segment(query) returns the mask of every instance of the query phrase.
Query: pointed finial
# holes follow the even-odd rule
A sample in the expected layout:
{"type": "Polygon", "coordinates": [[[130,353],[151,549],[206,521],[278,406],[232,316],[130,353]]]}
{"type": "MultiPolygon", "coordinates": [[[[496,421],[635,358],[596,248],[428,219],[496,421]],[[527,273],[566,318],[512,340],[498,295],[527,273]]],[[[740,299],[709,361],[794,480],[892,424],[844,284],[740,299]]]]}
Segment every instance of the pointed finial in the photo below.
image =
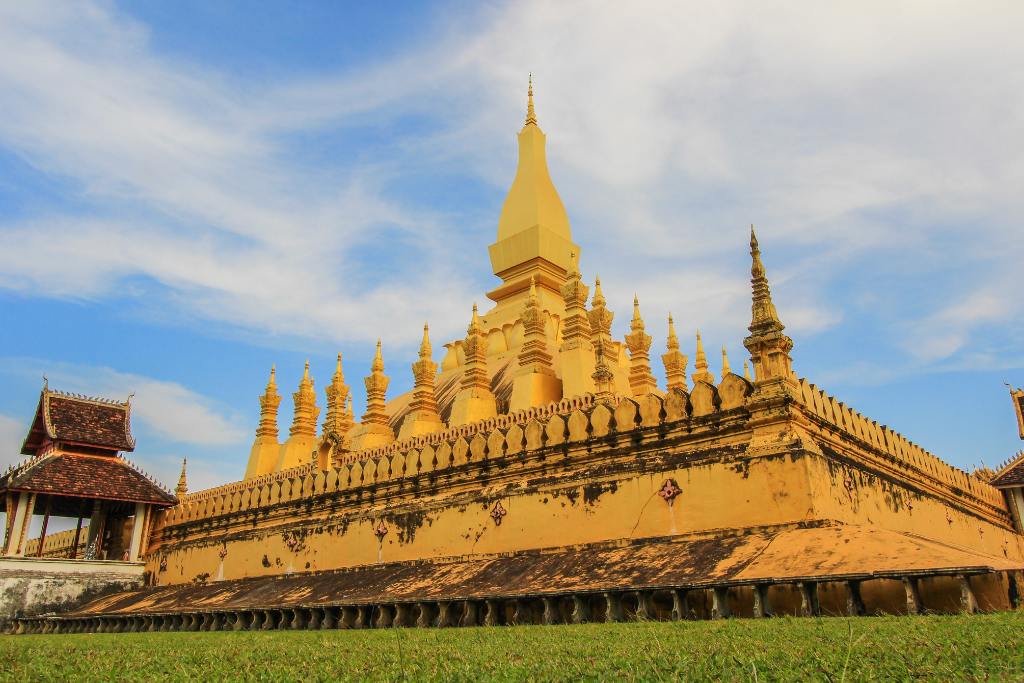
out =
{"type": "Polygon", "coordinates": [[[668,314],[668,337],[666,346],[669,351],[679,351],[680,346],[674,325],[674,321],[671,313],[668,314]]]}
{"type": "Polygon", "coordinates": [[[634,294],[633,309],[633,321],[637,321],[641,319],[641,315],[640,314],[638,298],[636,294],[634,294]]]}
{"type": "Polygon", "coordinates": [[[310,363],[308,359],[305,362],[304,374],[303,375],[303,380],[307,380],[309,379],[309,375],[310,363]]]}
{"type": "Polygon", "coordinates": [[[567,275],[571,277],[579,274],[579,254],[573,249],[570,253],[570,268],[567,275]]]}
{"type": "Polygon", "coordinates": [[[601,288],[601,284],[599,276],[595,276],[595,286],[592,301],[592,307],[598,307],[603,306],[607,303],[601,288]]]}
{"type": "Polygon", "coordinates": [[[536,280],[535,276],[531,275],[529,294],[530,301],[536,301],[537,297],[536,280]]]}
{"type": "Polygon", "coordinates": [[[750,374],[749,368],[749,364],[747,360],[744,360],[744,376],[748,381],[752,381],[750,374]]]}
{"type": "Polygon", "coordinates": [[[474,302],[472,309],[472,314],[470,323],[467,329],[467,334],[477,334],[481,332],[481,325],[479,317],[477,304],[474,302]]]}
{"type": "Polygon", "coordinates": [[[731,373],[731,369],[729,363],[727,355],[727,350],[725,344],[722,347],[722,375],[723,381],[727,375],[731,373]]]}
{"type": "Polygon", "coordinates": [[[347,397],[346,406],[346,414],[349,416],[353,416],[352,398],[351,394],[347,397]]]}
{"type": "Polygon", "coordinates": [[[529,76],[528,95],[528,100],[527,115],[525,125],[537,125],[537,121],[534,106],[532,82],[532,72],[529,76]]]}
{"type": "Polygon", "coordinates": [[[384,366],[382,356],[382,347],[381,340],[379,337],[376,343],[376,349],[375,356],[370,367],[372,372],[381,372],[384,370],[384,366]]]}
{"type": "Polygon", "coordinates": [[[342,355],[340,351],[337,355],[336,368],[336,374],[340,374],[342,371],[342,355]]]}
{"type": "Polygon", "coordinates": [[[423,328],[423,334],[421,344],[419,351],[419,357],[422,359],[429,359],[432,353],[432,348],[429,339],[429,330],[428,325],[425,321],[423,328]]]}
{"type": "Polygon", "coordinates": [[[186,494],[188,489],[186,474],[187,458],[183,458],[183,460],[179,480],[175,492],[176,496],[180,497],[186,494]]]}
{"type": "Polygon", "coordinates": [[[268,388],[272,388],[276,387],[276,364],[272,364],[272,367],[270,373],[268,384],[268,388]]]}

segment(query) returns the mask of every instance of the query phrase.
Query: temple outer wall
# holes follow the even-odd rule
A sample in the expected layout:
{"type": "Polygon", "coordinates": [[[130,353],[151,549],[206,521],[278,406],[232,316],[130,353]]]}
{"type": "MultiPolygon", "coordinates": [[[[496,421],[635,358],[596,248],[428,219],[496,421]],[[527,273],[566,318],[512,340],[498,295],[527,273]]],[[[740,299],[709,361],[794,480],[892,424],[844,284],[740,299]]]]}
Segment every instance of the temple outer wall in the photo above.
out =
{"type": "Polygon", "coordinates": [[[11,618],[65,612],[104,595],[142,587],[144,582],[144,565],[126,562],[0,557],[0,624],[11,618]]]}

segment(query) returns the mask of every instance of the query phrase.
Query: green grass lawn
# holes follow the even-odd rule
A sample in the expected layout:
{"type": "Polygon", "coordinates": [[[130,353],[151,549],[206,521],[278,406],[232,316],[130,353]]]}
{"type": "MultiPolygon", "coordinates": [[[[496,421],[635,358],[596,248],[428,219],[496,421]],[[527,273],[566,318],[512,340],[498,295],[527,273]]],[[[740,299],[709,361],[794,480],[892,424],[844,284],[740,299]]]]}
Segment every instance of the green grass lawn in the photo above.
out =
{"type": "Polygon", "coordinates": [[[1024,612],[972,616],[954,616],[741,620],[716,622],[637,623],[601,625],[335,631],[114,634],[0,636],[0,680],[207,680],[240,678],[262,680],[412,680],[432,678],[451,680],[566,680],[589,679],[665,680],[899,680],[912,679],[1024,680],[1024,612]]]}

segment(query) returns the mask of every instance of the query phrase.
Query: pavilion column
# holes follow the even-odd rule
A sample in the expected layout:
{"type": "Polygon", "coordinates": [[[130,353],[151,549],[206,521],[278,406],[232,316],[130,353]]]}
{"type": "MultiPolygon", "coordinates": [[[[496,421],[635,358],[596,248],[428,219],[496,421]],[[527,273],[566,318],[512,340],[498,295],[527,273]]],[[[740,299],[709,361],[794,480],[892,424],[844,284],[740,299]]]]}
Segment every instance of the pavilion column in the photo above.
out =
{"type": "Polygon", "coordinates": [[[135,513],[132,531],[131,542],[128,558],[128,562],[138,562],[140,558],[141,547],[144,529],[147,521],[149,504],[139,502],[135,506],[135,513]]]}
{"type": "Polygon", "coordinates": [[[10,522],[10,529],[8,535],[8,543],[4,554],[10,556],[23,556],[26,538],[36,500],[36,494],[29,492],[21,492],[18,497],[13,516],[10,522]]]}
{"type": "Polygon", "coordinates": [[[902,580],[905,591],[907,610],[908,614],[913,615],[917,615],[923,613],[923,605],[920,595],[917,577],[904,577],[902,580]]]}
{"type": "Polygon", "coordinates": [[[86,555],[90,546],[95,543],[93,560],[98,558],[101,549],[99,545],[101,541],[101,533],[105,522],[106,512],[103,507],[101,500],[95,500],[91,514],[86,539],[86,555]]]}
{"type": "Polygon", "coordinates": [[[44,515],[36,555],[38,557],[42,557],[44,548],[43,548],[49,522],[52,506],[52,496],[48,496],[46,502],[44,515]]]}

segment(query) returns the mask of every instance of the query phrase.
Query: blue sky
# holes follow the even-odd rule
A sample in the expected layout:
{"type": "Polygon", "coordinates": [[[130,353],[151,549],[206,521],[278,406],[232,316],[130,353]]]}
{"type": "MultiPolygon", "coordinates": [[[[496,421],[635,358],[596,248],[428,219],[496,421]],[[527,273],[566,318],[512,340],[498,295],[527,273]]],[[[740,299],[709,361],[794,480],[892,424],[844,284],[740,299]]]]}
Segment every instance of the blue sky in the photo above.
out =
{"type": "MultiPolygon", "coordinates": [[[[1015,3],[851,3],[752,5],[745,3],[540,3],[110,2],[0,4],[0,377],[0,464],[14,463],[45,372],[56,389],[135,399],[136,461],[172,486],[186,455],[194,488],[240,478],[257,420],[257,398],[275,362],[281,391],[291,394],[308,356],[321,398],[339,349],[361,414],[362,382],[379,335],[393,393],[408,389],[422,321],[429,320],[436,347],[463,334],[471,304],[494,285],[486,253],[515,167],[515,137],[523,118],[526,73],[533,71],[551,170],[570,215],[585,277],[599,274],[623,335],[634,290],[659,349],[670,309],[681,331],[700,327],[710,350],[726,344],[736,368],[749,319],[748,225],[756,222],[779,311],[795,341],[796,372],[956,465],[995,464],[1021,447],[1004,381],[1024,385],[1021,300],[1024,71],[1004,67],[1024,61],[1022,10],[1015,3]]],[[[291,418],[288,396],[279,415],[284,433],[291,418]]]]}

